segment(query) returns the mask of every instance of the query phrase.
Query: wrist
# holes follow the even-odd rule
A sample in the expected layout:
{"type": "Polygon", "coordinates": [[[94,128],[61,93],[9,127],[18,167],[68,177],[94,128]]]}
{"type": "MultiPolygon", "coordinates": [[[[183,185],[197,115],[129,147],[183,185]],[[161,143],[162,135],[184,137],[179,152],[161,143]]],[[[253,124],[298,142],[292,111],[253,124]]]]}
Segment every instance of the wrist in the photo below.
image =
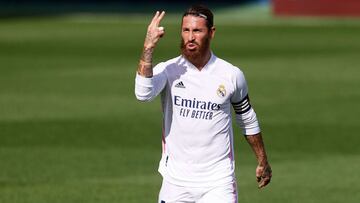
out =
{"type": "Polygon", "coordinates": [[[264,166],[268,165],[268,162],[266,157],[262,157],[264,158],[259,158],[258,161],[258,165],[260,166],[264,166]]]}
{"type": "Polygon", "coordinates": [[[144,50],[151,50],[151,51],[155,48],[155,44],[149,43],[147,44],[146,42],[144,45],[144,50]]]}
{"type": "Polygon", "coordinates": [[[146,66],[150,65],[151,67],[152,63],[150,59],[150,61],[147,61],[140,59],[139,64],[142,65],[146,66]]]}

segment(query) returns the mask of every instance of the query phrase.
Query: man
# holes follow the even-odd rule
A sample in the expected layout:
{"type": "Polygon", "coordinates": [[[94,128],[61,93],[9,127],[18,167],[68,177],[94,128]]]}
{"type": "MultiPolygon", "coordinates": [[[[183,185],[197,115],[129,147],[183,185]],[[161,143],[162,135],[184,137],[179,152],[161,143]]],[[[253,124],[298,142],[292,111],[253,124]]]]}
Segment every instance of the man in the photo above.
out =
{"type": "Polygon", "coordinates": [[[214,55],[210,48],[210,43],[215,34],[215,28],[213,24],[213,14],[206,6],[192,6],[183,14],[181,30],[181,55],[152,67],[152,55],[158,41],[165,33],[163,27],[158,27],[166,12],[157,12],[148,27],[147,34],[145,39],[143,52],[140,60],[136,77],[135,92],[137,99],[144,101],[149,101],[161,94],[164,121],[162,142],[163,146],[163,151],[159,166],[159,171],[163,177],[163,181],[159,196],[159,203],[176,203],[180,202],[207,203],[232,203],[237,202],[237,193],[234,169],[233,133],[232,124],[231,105],[234,109],[237,123],[242,127],[244,135],[255,153],[258,163],[256,170],[256,177],[260,188],[266,186],[270,181],[272,175],[270,166],[268,162],[255,112],[250,104],[247,85],[243,73],[236,67],[214,55]]]}

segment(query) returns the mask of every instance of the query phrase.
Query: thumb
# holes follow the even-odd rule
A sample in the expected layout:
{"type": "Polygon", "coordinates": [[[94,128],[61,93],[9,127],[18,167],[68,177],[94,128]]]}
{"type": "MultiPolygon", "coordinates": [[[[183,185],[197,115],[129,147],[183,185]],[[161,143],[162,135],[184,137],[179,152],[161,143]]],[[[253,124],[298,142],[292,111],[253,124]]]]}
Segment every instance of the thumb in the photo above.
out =
{"type": "Polygon", "coordinates": [[[164,36],[165,32],[165,31],[164,27],[158,27],[158,31],[160,38],[164,36]]]}
{"type": "Polygon", "coordinates": [[[263,173],[263,167],[259,166],[256,168],[256,176],[257,182],[260,182],[261,181],[261,177],[263,173]]]}

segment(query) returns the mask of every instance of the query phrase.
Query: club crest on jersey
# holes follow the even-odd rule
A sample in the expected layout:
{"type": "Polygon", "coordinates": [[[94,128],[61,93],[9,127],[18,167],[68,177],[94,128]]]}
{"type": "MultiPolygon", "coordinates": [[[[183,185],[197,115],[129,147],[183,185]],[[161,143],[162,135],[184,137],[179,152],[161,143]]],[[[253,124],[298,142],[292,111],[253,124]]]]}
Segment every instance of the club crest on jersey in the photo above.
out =
{"type": "Polygon", "coordinates": [[[216,92],[217,92],[217,95],[222,98],[226,96],[226,90],[224,85],[219,85],[219,87],[216,92]]]}

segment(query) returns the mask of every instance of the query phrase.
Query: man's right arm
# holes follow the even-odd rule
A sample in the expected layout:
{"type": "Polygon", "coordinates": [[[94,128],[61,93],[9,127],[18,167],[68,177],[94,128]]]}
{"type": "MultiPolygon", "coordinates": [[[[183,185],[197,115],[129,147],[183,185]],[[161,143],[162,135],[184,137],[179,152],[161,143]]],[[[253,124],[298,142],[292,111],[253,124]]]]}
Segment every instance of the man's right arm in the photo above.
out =
{"type": "Polygon", "coordinates": [[[165,79],[164,74],[158,74],[154,76],[153,70],[152,59],[153,52],[158,41],[164,34],[164,29],[161,27],[159,27],[160,22],[165,14],[165,11],[161,12],[161,13],[157,11],[148,27],[143,50],[139,63],[135,83],[135,94],[138,100],[143,101],[149,101],[153,99],[158,95],[165,85],[166,77],[165,79]]]}
{"type": "Polygon", "coordinates": [[[158,41],[164,34],[164,29],[161,27],[159,27],[160,22],[166,13],[163,10],[161,13],[157,11],[151,22],[148,27],[146,37],[144,43],[144,47],[139,63],[138,67],[138,71],[137,71],[139,75],[144,77],[149,78],[153,76],[152,65],[152,57],[154,49],[158,41]]]}

